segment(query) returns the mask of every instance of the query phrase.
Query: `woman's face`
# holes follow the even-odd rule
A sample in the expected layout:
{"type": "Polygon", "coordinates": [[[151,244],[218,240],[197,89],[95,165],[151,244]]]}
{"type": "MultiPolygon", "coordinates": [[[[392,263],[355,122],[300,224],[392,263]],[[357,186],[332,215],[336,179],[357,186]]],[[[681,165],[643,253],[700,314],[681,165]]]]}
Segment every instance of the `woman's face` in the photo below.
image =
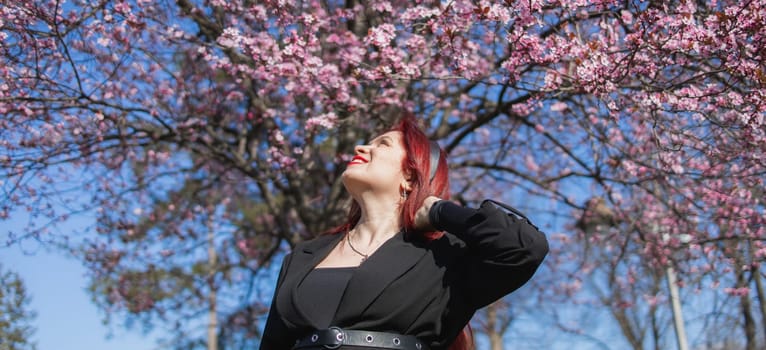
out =
{"type": "Polygon", "coordinates": [[[382,194],[400,195],[400,191],[407,186],[407,181],[402,168],[402,163],[406,153],[403,144],[401,131],[389,131],[375,138],[368,145],[359,145],[355,147],[355,155],[348,165],[342,176],[343,182],[347,189],[353,194],[362,191],[372,191],[382,194]]]}

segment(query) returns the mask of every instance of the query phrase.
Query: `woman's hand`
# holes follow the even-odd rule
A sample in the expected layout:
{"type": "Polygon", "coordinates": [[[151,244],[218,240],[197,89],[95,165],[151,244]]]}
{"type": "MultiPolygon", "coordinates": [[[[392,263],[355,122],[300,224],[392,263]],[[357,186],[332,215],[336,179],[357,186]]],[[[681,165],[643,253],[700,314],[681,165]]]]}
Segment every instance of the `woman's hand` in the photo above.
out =
{"type": "Polygon", "coordinates": [[[429,218],[429,213],[432,205],[442,199],[435,196],[430,196],[425,199],[423,204],[416,213],[415,218],[415,229],[422,231],[433,231],[437,230],[431,225],[429,218]]]}

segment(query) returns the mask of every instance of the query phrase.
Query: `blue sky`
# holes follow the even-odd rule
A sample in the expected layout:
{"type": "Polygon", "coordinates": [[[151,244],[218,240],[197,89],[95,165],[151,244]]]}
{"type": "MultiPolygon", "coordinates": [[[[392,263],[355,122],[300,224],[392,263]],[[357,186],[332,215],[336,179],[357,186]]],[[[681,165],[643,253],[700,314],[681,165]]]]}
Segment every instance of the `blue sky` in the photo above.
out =
{"type": "MultiPolygon", "coordinates": [[[[156,334],[142,334],[140,329],[129,331],[123,327],[107,326],[102,323],[103,315],[91,301],[86,289],[87,283],[85,271],[81,263],[56,252],[50,252],[38,243],[28,240],[19,245],[4,248],[5,240],[0,251],[0,262],[5,270],[11,270],[17,272],[23,280],[31,297],[29,308],[37,313],[37,317],[33,321],[36,331],[33,339],[37,344],[37,350],[150,350],[155,348],[156,334]]],[[[12,219],[3,223],[3,227],[0,238],[4,238],[7,231],[16,224],[12,219]]]]}
{"type": "Polygon", "coordinates": [[[0,249],[0,261],[5,269],[17,271],[23,279],[32,298],[30,308],[36,312],[37,316],[33,323],[37,330],[34,337],[39,350],[145,350],[153,349],[155,343],[151,334],[145,336],[138,330],[129,331],[116,327],[108,327],[102,323],[103,315],[90,300],[86,290],[85,270],[77,261],[39,249],[32,255],[25,255],[18,246],[0,249]]]}

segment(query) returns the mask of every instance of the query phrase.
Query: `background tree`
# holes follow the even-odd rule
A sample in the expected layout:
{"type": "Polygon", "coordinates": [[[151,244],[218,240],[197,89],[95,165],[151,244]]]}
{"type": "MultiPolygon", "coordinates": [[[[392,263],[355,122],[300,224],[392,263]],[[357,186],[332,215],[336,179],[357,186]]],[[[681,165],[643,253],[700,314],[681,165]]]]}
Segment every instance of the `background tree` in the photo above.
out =
{"type": "Polygon", "coordinates": [[[22,280],[15,272],[6,270],[0,264],[0,350],[32,350],[36,349],[36,345],[32,339],[35,329],[31,323],[35,317],[35,313],[28,308],[30,300],[22,280]]]}
{"type": "MultiPolygon", "coordinates": [[[[25,211],[32,214],[26,231],[10,233],[9,243],[31,238],[74,248],[91,269],[94,298],[109,313],[148,325],[170,325],[175,335],[201,347],[240,347],[257,341],[259,325],[273,287],[274,262],[294,244],[324,231],[342,218],[347,201],[338,178],[353,149],[406,110],[414,112],[450,155],[455,199],[470,206],[489,196],[511,203],[534,218],[553,240],[552,253],[531,287],[543,297],[539,309],[530,308],[529,317],[599,340],[595,330],[569,326],[571,315],[586,315],[580,305],[595,305],[620,323],[624,342],[640,349],[671,343],[672,334],[657,332],[666,323],[665,294],[656,274],[671,265],[677,271],[688,305],[710,297],[722,303],[705,303],[701,314],[715,315],[721,305],[742,305],[728,311],[735,324],[722,317],[692,317],[702,329],[729,328],[752,346],[763,344],[762,262],[766,254],[763,186],[765,141],[766,5],[763,1],[419,1],[188,1],[24,1],[3,1],[0,10],[0,114],[0,176],[2,183],[0,219],[25,211]],[[80,236],[56,234],[55,224],[77,215],[94,215],[96,224],[80,236]],[[217,324],[219,337],[206,336],[209,324],[217,324]]],[[[694,344],[718,343],[701,335],[694,344]]]]}

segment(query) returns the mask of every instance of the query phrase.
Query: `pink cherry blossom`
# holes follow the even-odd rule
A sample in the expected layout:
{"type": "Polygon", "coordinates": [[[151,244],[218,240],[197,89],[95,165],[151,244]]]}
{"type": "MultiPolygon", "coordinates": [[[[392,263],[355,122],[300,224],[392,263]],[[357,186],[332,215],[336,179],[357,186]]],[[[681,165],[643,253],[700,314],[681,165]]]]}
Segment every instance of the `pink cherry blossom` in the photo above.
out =
{"type": "MultiPolygon", "coordinates": [[[[677,272],[685,304],[700,310],[686,322],[698,322],[701,314],[726,315],[722,319],[743,319],[744,299],[757,297],[756,280],[766,253],[764,186],[766,143],[766,69],[762,63],[766,45],[766,4],[762,1],[668,1],[664,2],[576,1],[415,1],[378,0],[363,2],[303,1],[71,1],[64,3],[24,0],[3,3],[0,16],[0,220],[24,220],[29,226],[8,236],[10,244],[35,240],[79,252],[100,289],[93,296],[107,313],[157,324],[187,324],[187,315],[204,310],[207,293],[215,287],[225,301],[253,300],[254,305],[220,302],[221,315],[260,316],[270,290],[244,296],[245,281],[262,280],[285,250],[341,221],[346,198],[337,177],[353,146],[383,130],[402,110],[413,112],[448,154],[454,199],[474,206],[487,196],[520,208],[550,234],[552,253],[530,286],[558,316],[586,314],[581,305],[637,320],[633,334],[645,334],[649,320],[667,320],[667,287],[660,278],[669,266],[677,272]],[[85,217],[94,221],[82,235],[57,232],[56,224],[85,217]],[[208,247],[218,255],[220,269],[206,270],[208,247]],[[215,277],[212,286],[200,275],[209,272],[215,277]]],[[[709,344],[721,322],[698,326],[697,344],[709,344]]],[[[669,344],[666,331],[655,338],[641,344],[669,344]]],[[[257,334],[254,320],[242,334],[257,334]]]]}

